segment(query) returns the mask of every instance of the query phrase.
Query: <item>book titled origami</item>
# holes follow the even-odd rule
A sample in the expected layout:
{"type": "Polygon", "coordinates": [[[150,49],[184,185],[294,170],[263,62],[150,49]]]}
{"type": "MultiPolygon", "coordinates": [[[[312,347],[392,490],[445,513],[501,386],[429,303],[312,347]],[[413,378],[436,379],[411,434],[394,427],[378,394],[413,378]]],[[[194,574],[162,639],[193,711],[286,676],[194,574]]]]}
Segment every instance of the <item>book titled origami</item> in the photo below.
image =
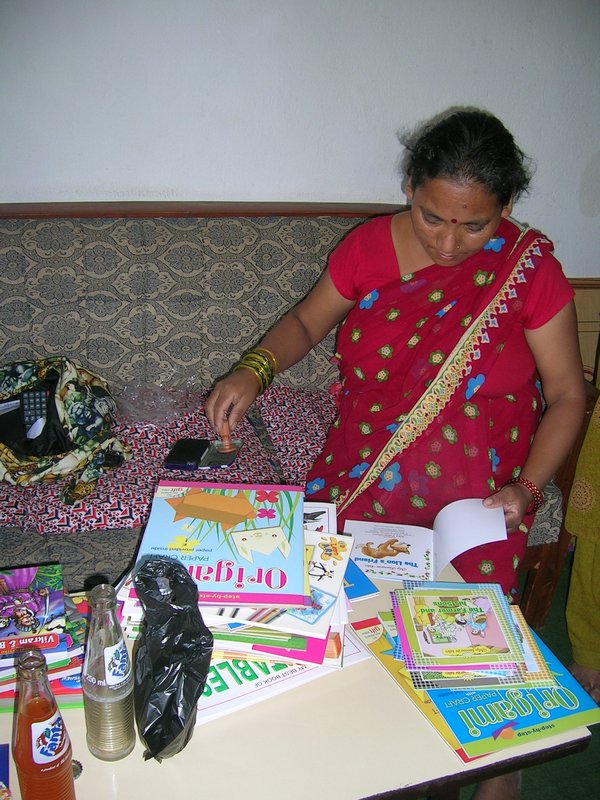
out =
{"type": "Polygon", "coordinates": [[[151,512],[139,548],[137,562],[153,557],[174,558],[182,562],[198,586],[200,604],[302,607],[310,603],[304,556],[303,493],[301,488],[294,486],[209,483],[188,481],[160,481],[152,502],[151,512]]]}

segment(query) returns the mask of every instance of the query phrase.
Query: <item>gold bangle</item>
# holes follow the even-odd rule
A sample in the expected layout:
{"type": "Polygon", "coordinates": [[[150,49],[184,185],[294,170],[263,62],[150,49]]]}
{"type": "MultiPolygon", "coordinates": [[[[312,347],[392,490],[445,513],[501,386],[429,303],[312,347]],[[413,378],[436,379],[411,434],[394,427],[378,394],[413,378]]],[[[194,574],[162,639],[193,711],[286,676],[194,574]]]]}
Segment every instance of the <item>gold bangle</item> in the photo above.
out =
{"type": "Polygon", "coordinates": [[[238,362],[247,365],[258,371],[263,377],[266,384],[270,384],[273,377],[273,373],[271,365],[262,360],[246,355],[238,362]]]}
{"type": "Polygon", "coordinates": [[[274,353],[266,348],[262,347],[257,347],[254,352],[263,353],[271,360],[274,372],[277,373],[279,370],[279,363],[274,353]]]}
{"type": "Polygon", "coordinates": [[[259,382],[259,393],[263,394],[273,381],[275,370],[271,357],[277,363],[274,355],[269,351],[262,352],[263,348],[258,348],[244,353],[236,365],[234,366],[233,371],[243,368],[250,370],[257,378],[259,382]]]}
{"type": "Polygon", "coordinates": [[[237,371],[241,369],[245,369],[251,371],[255,376],[258,380],[259,384],[259,394],[263,394],[267,387],[264,382],[262,375],[254,368],[249,365],[240,362],[233,367],[233,372],[237,371]]]}
{"type": "Polygon", "coordinates": [[[241,363],[250,363],[260,367],[266,374],[271,381],[275,373],[270,359],[264,354],[257,350],[251,350],[244,354],[241,359],[241,363]]]}

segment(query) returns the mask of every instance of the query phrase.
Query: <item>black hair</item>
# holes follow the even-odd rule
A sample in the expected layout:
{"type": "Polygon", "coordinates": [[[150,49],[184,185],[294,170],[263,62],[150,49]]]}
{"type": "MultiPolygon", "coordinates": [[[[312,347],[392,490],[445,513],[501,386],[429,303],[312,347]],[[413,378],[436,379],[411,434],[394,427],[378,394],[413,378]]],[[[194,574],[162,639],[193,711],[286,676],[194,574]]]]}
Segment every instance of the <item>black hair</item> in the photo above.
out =
{"type": "Polygon", "coordinates": [[[405,179],[414,189],[431,179],[440,178],[452,180],[459,183],[476,182],[485,186],[490,193],[495,196],[504,208],[512,198],[514,202],[527,191],[533,172],[531,161],[516,144],[512,135],[499,119],[488,112],[477,108],[453,108],[435,117],[400,139],[406,148],[402,164],[405,179]]]}

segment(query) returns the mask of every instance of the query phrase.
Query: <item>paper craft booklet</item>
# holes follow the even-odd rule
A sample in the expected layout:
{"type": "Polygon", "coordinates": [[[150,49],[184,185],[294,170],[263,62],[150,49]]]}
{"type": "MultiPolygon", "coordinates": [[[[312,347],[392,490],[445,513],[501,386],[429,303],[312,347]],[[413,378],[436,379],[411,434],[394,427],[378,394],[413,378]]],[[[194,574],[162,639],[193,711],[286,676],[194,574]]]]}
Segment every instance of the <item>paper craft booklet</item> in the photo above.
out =
{"type": "Polygon", "coordinates": [[[540,656],[548,665],[555,679],[553,686],[534,686],[523,688],[504,687],[491,689],[470,691],[449,690],[432,690],[427,693],[436,709],[450,727],[468,755],[474,757],[501,750],[511,746],[544,739],[554,734],[578,727],[589,726],[600,722],[600,708],[532,630],[531,635],[540,652],[540,656]]]}
{"type": "MultiPolygon", "coordinates": [[[[352,537],[327,533],[329,527],[335,532],[335,504],[305,502],[304,509],[305,561],[310,593],[310,603],[302,608],[235,606],[199,606],[205,623],[210,626],[230,624],[235,627],[242,625],[263,626],[279,630],[304,634],[314,637],[326,638],[333,616],[335,604],[343,585],[345,572],[353,542],[352,537]]],[[[123,613],[131,620],[141,620],[143,612],[141,605],[135,596],[130,577],[117,594],[123,605],[123,613]]]]}
{"type": "Polygon", "coordinates": [[[141,540],[136,564],[149,557],[175,558],[184,564],[198,585],[200,604],[302,607],[308,603],[304,559],[303,494],[301,487],[277,485],[258,485],[173,481],[160,481],[154,495],[150,515],[141,540]]]}
{"type": "Polygon", "coordinates": [[[390,593],[403,659],[409,669],[429,668],[458,670],[473,669],[513,668],[526,662],[506,600],[498,584],[437,584],[431,581],[412,588],[399,588],[390,593]]]}
{"type": "Polygon", "coordinates": [[[456,501],[444,507],[435,518],[433,529],[418,526],[367,521],[346,520],[343,531],[354,536],[354,545],[351,557],[367,576],[393,580],[411,579],[420,580],[435,580],[444,568],[458,555],[482,544],[506,539],[507,535],[502,508],[489,509],[483,506],[480,498],[470,498],[456,501]]]}
{"type": "Polygon", "coordinates": [[[547,663],[553,677],[553,686],[479,688],[466,690],[454,689],[419,690],[414,688],[402,662],[395,659],[394,623],[392,611],[379,611],[377,617],[352,623],[352,627],[378,660],[465,764],[484,755],[524,742],[541,740],[558,732],[600,722],[600,709],[596,704],[534,632],[529,631],[533,647],[540,649],[533,661],[547,663]]]}
{"type": "MultiPolygon", "coordinates": [[[[233,658],[221,659],[213,657],[204,690],[198,704],[196,725],[202,724],[292,689],[305,683],[333,673],[329,667],[304,664],[267,661],[252,661],[233,658]]],[[[347,634],[344,639],[344,651],[343,658],[344,668],[368,658],[368,653],[356,638],[347,634]]]]}
{"type": "Polygon", "coordinates": [[[65,634],[65,617],[62,568],[60,564],[52,564],[0,569],[0,680],[14,674],[15,652],[33,645],[42,650],[49,665],[68,662],[67,641],[65,634]]]}

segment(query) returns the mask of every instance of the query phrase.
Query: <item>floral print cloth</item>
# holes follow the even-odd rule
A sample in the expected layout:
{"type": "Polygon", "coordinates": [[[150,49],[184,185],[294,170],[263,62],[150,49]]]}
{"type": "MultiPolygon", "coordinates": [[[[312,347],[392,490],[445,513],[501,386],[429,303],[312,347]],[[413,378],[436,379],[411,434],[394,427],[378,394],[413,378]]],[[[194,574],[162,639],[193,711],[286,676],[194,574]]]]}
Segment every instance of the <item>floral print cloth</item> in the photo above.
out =
{"type": "Polygon", "coordinates": [[[11,415],[12,426],[5,426],[0,448],[0,479],[22,486],[58,480],[67,476],[73,477],[63,485],[60,499],[69,505],[86,496],[92,491],[99,476],[106,470],[118,467],[130,456],[130,450],[111,433],[116,407],[105,380],[62,357],[16,362],[0,368],[0,403],[19,397],[24,390],[44,387],[48,392],[46,425],[37,439],[27,439],[18,408],[11,415]]]}

